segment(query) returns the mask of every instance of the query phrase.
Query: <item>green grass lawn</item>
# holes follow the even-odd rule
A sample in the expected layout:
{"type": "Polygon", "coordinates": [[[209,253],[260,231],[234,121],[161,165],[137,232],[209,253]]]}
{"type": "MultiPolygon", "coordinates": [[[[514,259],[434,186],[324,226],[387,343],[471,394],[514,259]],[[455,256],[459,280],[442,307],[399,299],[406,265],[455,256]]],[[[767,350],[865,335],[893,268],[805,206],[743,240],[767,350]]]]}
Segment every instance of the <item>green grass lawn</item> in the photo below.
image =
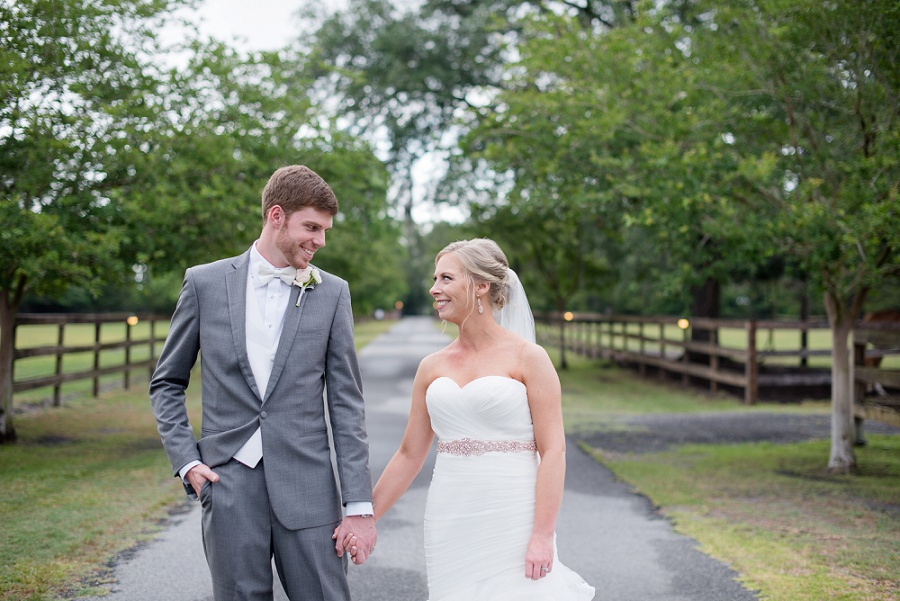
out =
{"type": "MultiPolygon", "coordinates": [[[[825,473],[830,442],[822,440],[791,444],[688,445],[653,454],[605,454],[581,441],[582,446],[660,508],[680,532],[696,539],[702,550],[732,566],[750,589],[761,590],[764,598],[772,601],[869,600],[894,600],[900,593],[900,436],[868,436],[870,444],[857,450],[859,475],[835,476],[825,473]]],[[[622,416],[650,413],[717,411],[742,412],[829,413],[828,403],[816,402],[780,405],[764,404],[748,407],[729,396],[712,397],[704,393],[639,378],[634,372],[569,355],[570,369],[560,372],[567,431],[577,440],[591,432],[620,426],[622,416]]]]}
{"type": "MultiPolygon", "coordinates": [[[[145,374],[132,391],[106,391],[96,399],[84,394],[67,400],[62,408],[43,408],[35,405],[17,416],[18,444],[0,446],[0,480],[4,489],[0,499],[0,601],[33,601],[53,599],[64,593],[90,594],[89,578],[115,554],[153,536],[170,509],[185,498],[181,484],[170,475],[170,467],[158,437],[147,394],[145,374]]],[[[357,349],[391,326],[393,322],[369,322],[356,327],[357,349]]],[[[200,426],[199,373],[188,391],[188,411],[195,428],[200,426]]],[[[56,342],[55,327],[50,344],[56,342]]],[[[93,327],[88,332],[93,341],[93,327]]]]}

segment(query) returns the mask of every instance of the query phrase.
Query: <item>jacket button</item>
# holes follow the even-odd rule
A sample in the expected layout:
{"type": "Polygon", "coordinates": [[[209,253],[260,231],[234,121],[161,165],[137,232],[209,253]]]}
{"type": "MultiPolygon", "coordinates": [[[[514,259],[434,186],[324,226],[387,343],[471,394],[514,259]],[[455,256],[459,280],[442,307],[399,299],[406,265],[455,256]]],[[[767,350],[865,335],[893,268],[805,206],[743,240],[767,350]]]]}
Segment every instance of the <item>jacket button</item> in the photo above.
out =
{"type": "Polygon", "coordinates": [[[267,413],[266,411],[262,411],[260,414],[260,417],[264,419],[267,417],[267,413]]]}

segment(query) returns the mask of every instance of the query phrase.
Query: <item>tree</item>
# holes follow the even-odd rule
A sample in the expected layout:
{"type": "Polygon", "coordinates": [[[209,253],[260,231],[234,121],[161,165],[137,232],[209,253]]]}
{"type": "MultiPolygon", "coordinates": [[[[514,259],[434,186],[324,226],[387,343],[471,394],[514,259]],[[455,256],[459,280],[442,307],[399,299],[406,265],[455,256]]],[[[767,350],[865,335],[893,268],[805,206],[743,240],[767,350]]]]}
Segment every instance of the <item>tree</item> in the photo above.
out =
{"type": "Polygon", "coordinates": [[[334,228],[328,235],[326,247],[317,253],[316,264],[347,279],[352,296],[354,314],[370,315],[377,308],[391,308],[408,293],[403,267],[407,254],[400,241],[400,225],[389,214],[388,191],[390,178],[385,164],[377,159],[367,144],[344,133],[330,131],[324,138],[305,140],[309,150],[302,155],[335,190],[341,209],[335,220],[334,228]]]}
{"type": "Polygon", "coordinates": [[[152,33],[176,2],[132,0],[115,3],[34,0],[0,5],[2,62],[7,82],[0,99],[0,181],[3,191],[0,221],[0,440],[14,440],[11,373],[15,317],[26,292],[58,297],[73,282],[96,295],[105,283],[117,281],[137,267],[153,276],[244,250],[258,233],[261,221],[259,195],[267,179],[276,167],[327,155],[332,181],[357,175],[373,186],[371,191],[342,195],[345,210],[357,203],[363,208],[347,220],[358,224],[364,212],[378,230],[373,247],[355,250],[358,265],[390,264],[389,221],[384,214],[384,171],[367,148],[343,142],[326,146],[322,138],[297,138],[298,129],[310,120],[309,109],[302,57],[275,52],[243,56],[221,44],[192,39],[179,46],[187,64],[169,68],[172,57],[152,33]],[[382,208],[373,199],[381,190],[382,208]]]}
{"type": "Polygon", "coordinates": [[[108,193],[122,184],[121,175],[128,172],[128,157],[122,152],[139,132],[149,135],[158,124],[159,109],[151,93],[157,82],[143,55],[156,47],[149,20],[162,14],[171,3],[134,0],[114,4],[67,1],[26,1],[0,4],[0,58],[5,82],[0,100],[0,180],[3,196],[0,217],[0,395],[0,441],[15,438],[12,416],[12,360],[14,319],[26,290],[46,293],[63,289],[74,280],[96,289],[105,273],[124,270],[118,250],[123,241],[122,233],[111,225],[116,216],[108,193]],[[122,42],[127,36],[135,41],[129,46],[122,42]]]}
{"type": "MultiPolygon", "coordinates": [[[[398,184],[396,195],[408,213],[413,203],[411,175],[413,164],[426,153],[452,154],[458,138],[489,113],[487,109],[497,91],[507,87],[505,67],[516,56],[516,47],[526,36],[523,24],[530,15],[569,14],[587,29],[610,29],[630,22],[639,11],[634,0],[589,0],[582,3],[535,0],[427,0],[415,8],[400,9],[391,0],[355,0],[346,8],[326,16],[311,14],[321,22],[309,47],[322,69],[316,88],[335,105],[332,109],[354,134],[386,137],[387,162],[398,184]]],[[[444,182],[443,190],[461,174],[454,171],[444,182]]],[[[673,4],[690,5],[689,1],[681,0],[673,4]]]]}
{"type": "MultiPolygon", "coordinates": [[[[718,316],[718,287],[734,266],[758,259],[758,245],[746,230],[752,220],[730,196],[731,180],[738,154],[723,137],[718,121],[712,118],[724,103],[695,84],[701,75],[684,41],[691,15],[683,3],[671,8],[634,15],[631,22],[610,30],[586,29],[580,21],[567,17],[536,17],[527,28],[526,42],[519,47],[521,60],[510,69],[508,88],[499,94],[496,109],[469,138],[466,151],[488,162],[494,170],[513,178],[513,195],[530,205],[563,205],[572,201],[580,215],[592,215],[605,231],[598,239],[639,240],[635,262],[643,266],[656,286],[688,304],[692,300],[693,315],[718,316]],[[734,215],[741,215],[742,227],[728,225],[734,215]],[[639,238],[627,234],[627,230],[640,230],[639,238]]],[[[610,255],[599,242],[584,248],[610,255]]]]}
{"type": "MultiPolygon", "coordinates": [[[[560,199],[554,190],[541,202],[509,202],[481,207],[473,205],[472,216],[477,225],[475,229],[478,234],[495,239],[506,252],[512,268],[519,274],[529,296],[529,302],[533,308],[552,308],[559,316],[570,308],[570,302],[587,281],[595,285],[608,273],[608,268],[598,250],[602,248],[603,228],[588,198],[581,203],[560,199]]],[[[560,369],[568,369],[565,347],[564,324],[561,320],[559,326],[561,359],[560,369]]]]}
{"type": "Polygon", "coordinates": [[[891,42],[900,9],[886,2],[830,3],[749,0],[723,5],[713,2],[675,11],[662,7],[637,17],[633,25],[598,34],[566,19],[537,19],[514,80],[521,85],[501,95],[486,158],[513,167],[522,194],[538,190],[539,180],[581,182],[584,190],[592,189],[606,216],[621,215],[623,226],[646,232],[651,253],[666,254],[669,273],[659,273],[661,286],[686,289],[736,273],[763,273],[773,261],[783,260],[822,291],[833,334],[832,398],[833,414],[831,470],[845,471],[854,469],[852,405],[847,337],[869,290],[898,273],[898,166],[896,45],[891,42]]]}
{"type": "Polygon", "coordinates": [[[747,0],[724,7],[710,6],[710,17],[716,26],[697,40],[709,55],[734,57],[728,80],[714,83],[745,117],[732,123],[737,145],[751,140],[756,152],[747,153],[741,177],[745,199],[765,219],[771,243],[797,261],[822,293],[832,333],[832,433],[829,469],[843,473],[855,469],[852,383],[848,339],[868,292],[890,277],[900,276],[900,262],[895,251],[900,245],[898,186],[900,175],[897,128],[898,98],[897,48],[894,37],[900,22],[900,8],[894,3],[875,0],[862,2],[760,1],[747,0]]]}

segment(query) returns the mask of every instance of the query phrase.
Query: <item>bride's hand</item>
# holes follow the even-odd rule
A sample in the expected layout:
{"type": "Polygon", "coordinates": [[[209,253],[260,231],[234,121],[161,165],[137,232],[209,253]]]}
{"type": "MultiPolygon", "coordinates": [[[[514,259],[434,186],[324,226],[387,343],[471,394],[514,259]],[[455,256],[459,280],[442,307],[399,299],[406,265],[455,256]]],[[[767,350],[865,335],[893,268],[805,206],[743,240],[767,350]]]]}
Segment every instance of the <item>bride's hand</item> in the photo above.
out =
{"type": "Polygon", "coordinates": [[[348,553],[355,564],[362,565],[374,550],[377,537],[374,516],[355,516],[346,516],[339,526],[335,529],[332,538],[335,542],[335,547],[338,557],[343,557],[344,553],[348,553]]]}
{"type": "Polygon", "coordinates": [[[526,578],[537,580],[546,576],[553,568],[553,534],[548,535],[533,533],[531,537],[526,551],[525,574],[526,578]]]}

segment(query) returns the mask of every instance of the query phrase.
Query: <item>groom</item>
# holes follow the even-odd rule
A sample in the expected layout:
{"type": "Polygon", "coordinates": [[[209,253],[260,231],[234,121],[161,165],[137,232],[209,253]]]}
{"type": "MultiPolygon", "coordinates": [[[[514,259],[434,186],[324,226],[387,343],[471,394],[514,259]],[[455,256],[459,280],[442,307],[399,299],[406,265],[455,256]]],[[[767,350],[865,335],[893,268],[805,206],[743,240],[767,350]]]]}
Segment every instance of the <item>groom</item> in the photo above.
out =
{"type": "Polygon", "coordinates": [[[150,385],[150,395],[158,429],[175,474],[183,478],[188,496],[201,501],[203,543],[212,577],[216,601],[272,600],[272,556],[285,591],[292,600],[350,601],[342,542],[356,536],[348,547],[355,563],[363,564],[376,539],[363,400],[354,342],[350,296],[347,282],[309,266],[314,253],[323,246],[339,205],[328,183],[305,166],[287,166],[274,172],[262,193],[263,228],[257,242],[239,256],[187,269],[166,342],[150,385]],[[200,441],[196,440],[185,408],[185,391],[199,351],[201,364],[202,424],[200,441]],[[336,486],[326,423],[330,421],[341,490],[336,486]],[[347,517],[341,520],[341,503],[345,504],[347,517]]]}

